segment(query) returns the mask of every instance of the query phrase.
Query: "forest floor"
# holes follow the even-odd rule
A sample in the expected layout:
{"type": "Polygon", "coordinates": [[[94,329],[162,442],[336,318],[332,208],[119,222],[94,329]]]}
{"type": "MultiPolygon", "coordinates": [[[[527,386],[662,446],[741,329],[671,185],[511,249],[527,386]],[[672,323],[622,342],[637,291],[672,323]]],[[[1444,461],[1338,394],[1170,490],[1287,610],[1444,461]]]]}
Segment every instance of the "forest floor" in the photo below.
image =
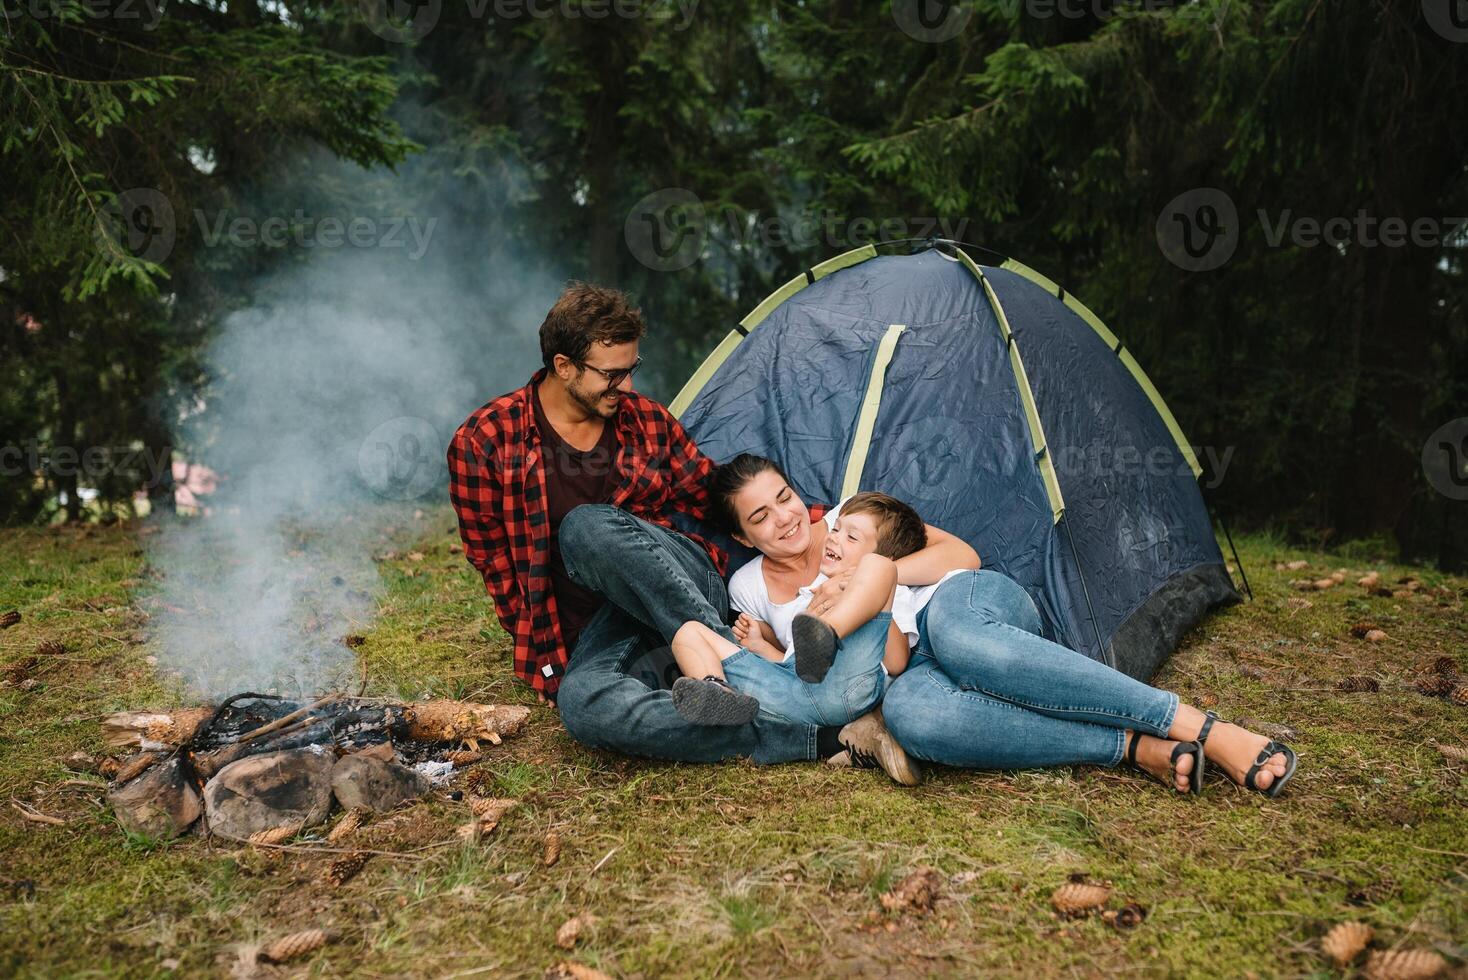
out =
{"type": "Polygon", "coordinates": [[[1414,685],[1439,656],[1468,673],[1468,580],[1378,561],[1365,549],[1339,554],[1293,550],[1262,536],[1240,542],[1256,599],[1213,615],[1193,631],[1155,683],[1222,712],[1294,728],[1301,768],[1286,793],[1274,801],[1239,789],[1214,770],[1203,798],[1178,798],[1138,774],[1085,767],[1003,773],[934,770],[919,789],[900,789],[876,773],[809,764],[692,766],[643,762],[580,748],[510,675],[507,642],[477,576],[463,560],[447,506],[402,529],[402,551],[378,563],[384,586],[359,654],[371,694],[453,696],[533,705],[529,727],[470,770],[478,793],[520,801],[479,844],[454,837],[468,810],[443,796],[420,803],[360,838],[374,853],[358,876],[335,888],[325,876],[335,858],[307,836],[273,851],[188,836],[170,843],[127,835],[65,757],[102,750],[99,722],[110,711],[176,705],[152,666],[143,599],[152,586],[139,526],[0,531],[0,610],[19,609],[23,620],[0,633],[0,976],[227,976],[246,946],[314,926],[337,930],[338,941],[275,972],[327,976],[538,977],[567,960],[619,977],[926,975],[1334,976],[1319,940],[1332,925],[1353,919],[1375,927],[1374,949],[1435,949],[1463,976],[1468,939],[1468,796],[1464,768],[1437,747],[1468,746],[1468,708],[1419,693],[1414,685]],[[1148,910],[1143,923],[1122,932],[1098,917],[1061,920],[1049,898],[1073,873],[1113,883],[1112,910],[1132,901],[1148,910]],[[886,909],[880,898],[920,867],[936,868],[938,896],[930,911],[886,909]],[[589,916],[574,949],[557,947],[557,930],[572,916],[589,916]],[[1325,577],[1340,567],[1346,584],[1303,593],[1290,580],[1325,577]],[[1372,596],[1354,580],[1374,568],[1396,596],[1372,596]],[[1337,690],[1349,674],[1376,679],[1378,692],[1337,690]],[[46,639],[63,641],[65,652],[24,665],[46,639]],[[24,819],[13,801],[65,821],[61,826],[24,819]],[[558,862],[543,864],[544,841],[554,831],[563,845],[558,862]],[[1364,620],[1387,633],[1375,643],[1351,635],[1364,620]],[[1308,569],[1275,568],[1300,558],[1308,569]]]}

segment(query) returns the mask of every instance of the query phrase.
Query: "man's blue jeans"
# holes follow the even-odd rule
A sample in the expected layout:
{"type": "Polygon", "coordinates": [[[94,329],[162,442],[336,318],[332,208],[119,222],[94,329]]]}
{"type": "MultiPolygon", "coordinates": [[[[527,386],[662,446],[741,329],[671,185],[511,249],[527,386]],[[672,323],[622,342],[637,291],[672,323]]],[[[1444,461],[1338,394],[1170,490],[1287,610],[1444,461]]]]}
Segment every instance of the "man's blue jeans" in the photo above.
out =
{"type": "Polygon", "coordinates": [[[931,762],[971,768],[1016,769],[1072,764],[1117,765],[1123,758],[1126,728],[1163,738],[1171,727],[1178,703],[1177,695],[1152,687],[1040,636],[1041,620],[1032,600],[1020,585],[998,572],[980,570],[953,577],[943,584],[918,616],[919,642],[908,670],[894,679],[884,700],[884,715],[890,730],[909,753],[931,762]]]}
{"type": "Polygon", "coordinates": [[[705,726],[687,722],[675,711],[668,690],[654,689],[626,672],[630,662],[667,645],[684,622],[700,621],[733,641],[725,585],[706,553],[686,536],[642,520],[613,505],[580,505],[565,516],[558,530],[559,549],[570,579],[608,599],[583,631],[558,690],[557,703],[565,727],[578,742],[633,755],[692,762],[711,762],[746,755],[761,764],[813,759],[816,755],[816,726],[788,721],[763,712],[752,723],[740,726],[705,726]]]}

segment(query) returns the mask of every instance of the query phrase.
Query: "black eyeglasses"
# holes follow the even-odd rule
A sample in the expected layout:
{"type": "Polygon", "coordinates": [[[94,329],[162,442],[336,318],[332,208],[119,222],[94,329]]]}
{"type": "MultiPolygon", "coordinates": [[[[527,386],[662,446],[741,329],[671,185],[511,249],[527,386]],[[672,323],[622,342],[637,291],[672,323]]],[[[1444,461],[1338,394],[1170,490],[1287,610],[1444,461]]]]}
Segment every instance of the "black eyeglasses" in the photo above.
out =
{"type": "Polygon", "coordinates": [[[642,365],[642,358],[639,356],[630,368],[606,370],[597,367],[580,360],[572,359],[579,367],[596,372],[607,380],[609,387],[614,388],[620,385],[624,380],[632,375],[642,365]]]}

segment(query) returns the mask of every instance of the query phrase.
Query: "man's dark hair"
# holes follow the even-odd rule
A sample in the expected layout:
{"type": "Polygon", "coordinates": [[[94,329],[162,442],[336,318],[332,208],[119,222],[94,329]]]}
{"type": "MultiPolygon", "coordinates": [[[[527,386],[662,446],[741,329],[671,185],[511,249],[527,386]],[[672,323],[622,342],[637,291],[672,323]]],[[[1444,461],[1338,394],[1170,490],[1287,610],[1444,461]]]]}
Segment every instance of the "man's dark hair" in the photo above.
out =
{"type": "Polygon", "coordinates": [[[561,354],[578,363],[585,361],[593,343],[622,344],[639,340],[646,330],[640,309],[632,306],[627,296],[618,290],[582,282],[571,282],[550,309],[540,328],[539,334],[544,366],[554,371],[554,355],[561,354]]]}
{"type": "Polygon", "coordinates": [[[841,506],[840,516],[867,514],[872,516],[877,530],[876,554],[895,560],[919,551],[927,544],[925,526],[918,514],[906,503],[885,493],[869,491],[855,494],[841,506]]]}
{"type": "Polygon", "coordinates": [[[713,515],[721,526],[730,533],[742,533],[733,498],[740,490],[761,473],[768,471],[776,473],[789,485],[789,478],[778,464],[768,458],[748,453],[743,453],[716,468],[709,484],[713,507],[713,515]]]}

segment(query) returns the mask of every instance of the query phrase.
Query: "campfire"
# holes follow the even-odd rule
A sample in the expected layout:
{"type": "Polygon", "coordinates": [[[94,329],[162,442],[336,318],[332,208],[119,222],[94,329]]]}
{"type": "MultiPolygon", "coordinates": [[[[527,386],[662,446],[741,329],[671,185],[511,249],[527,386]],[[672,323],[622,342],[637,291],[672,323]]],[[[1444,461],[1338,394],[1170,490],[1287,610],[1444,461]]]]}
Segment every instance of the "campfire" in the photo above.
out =
{"type": "Polygon", "coordinates": [[[330,695],[308,703],[248,692],[225,699],[221,704],[163,712],[122,712],[104,721],[104,736],[111,748],[136,750],[107,774],[113,783],[108,797],[121,824],[128,830],[158,837],[175,837],[196,826],[216,836],[242,840],[289,836],[326,821],[334,807],[384,812],[422,795],[455,769],[477,761],[483,748],[519,732],[528,718],[529,708],[445,700],[408,703],[330,695]]]}

